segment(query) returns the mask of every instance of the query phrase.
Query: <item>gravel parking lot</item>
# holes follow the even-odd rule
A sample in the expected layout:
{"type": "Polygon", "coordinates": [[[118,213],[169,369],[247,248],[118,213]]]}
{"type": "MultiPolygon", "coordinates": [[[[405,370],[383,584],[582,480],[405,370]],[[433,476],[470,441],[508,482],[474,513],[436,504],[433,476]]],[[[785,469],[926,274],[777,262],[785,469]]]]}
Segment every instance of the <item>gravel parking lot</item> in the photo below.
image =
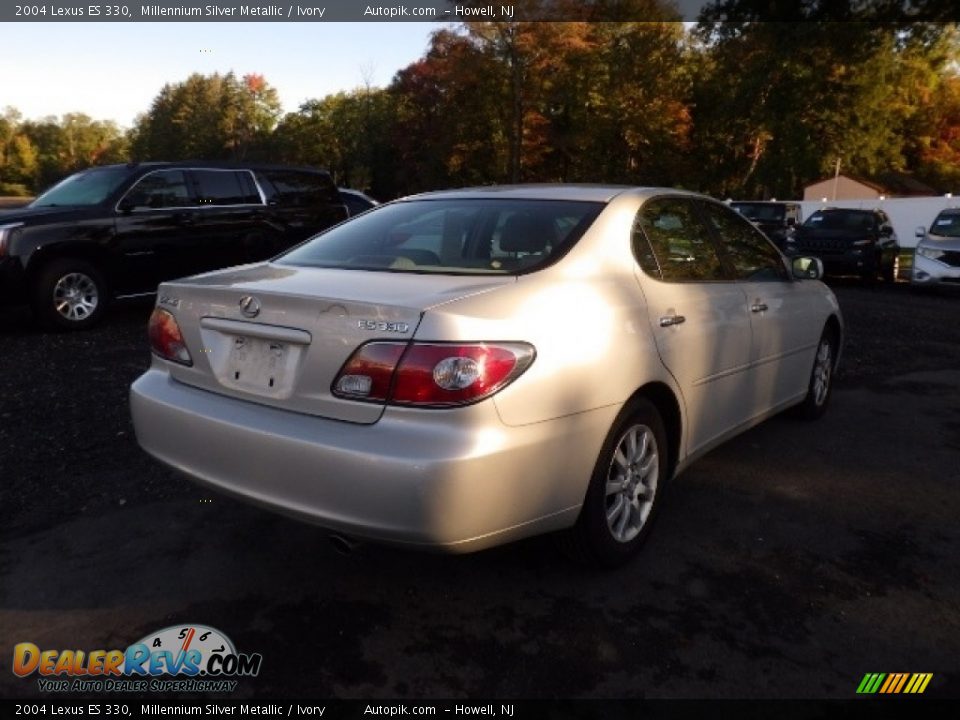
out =
{"type": "MultiPolygon", "coordinates": [[[[202,623],[222,629],[244,651],[264,654],[262,673],[239,684],[234,697],[852,697],[865,672],[933,672],[927,696],[960,696],[960,493],[960,296],[915,295],[903,284],[872,289],[837,283],[849,334],[832,408],[817,424],[778,416],[706,456],[669,487],[651,540],[636,563],[600,574],[569,565],[544,537],[462,558],[420,554],[370,546],[344,557],[327,542],[323,531],[216,496],[172,474],[139,451],[130,425],[126,389],[149,362],[144,326],[152,303],[117,305],[104,325],[83,334],[41,334],[21,311],[0,311],[0,651],[8,658],[15,642],[30,641],[44,648],[122,648],[150,632],[177,623],[202,623]]],[[[17,677],[0,667],[0,696],[41,696],[36,680],[17,677]]]]}

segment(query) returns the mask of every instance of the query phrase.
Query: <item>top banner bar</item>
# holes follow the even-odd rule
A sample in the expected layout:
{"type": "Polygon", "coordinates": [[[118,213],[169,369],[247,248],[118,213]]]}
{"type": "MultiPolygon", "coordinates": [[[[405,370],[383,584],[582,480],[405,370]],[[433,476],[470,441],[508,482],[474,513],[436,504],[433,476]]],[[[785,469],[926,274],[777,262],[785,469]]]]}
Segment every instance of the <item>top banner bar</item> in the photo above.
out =
{"type": "Polygon", "coordinates": [[[26,0],[15,4],[3,3],[0,7],[0,22],[418,22],[449,22],[486,21],[507,22],[556,21],[641,22],[664,21],[872,21],[912,22],[921,21],[957,21],[960,17],[960,6],[946,0],[863,0],[837,3],[832,0],[815,0],[803,3],[768,0],[521,0],[506,3],[483,0],[423,0],[382,4],[355,0],[298,0],[291,2],[264,0],[255,4],[233,0],[170,0],[138,2],[83,0],[59,0],[48,2],[26,0]]]}

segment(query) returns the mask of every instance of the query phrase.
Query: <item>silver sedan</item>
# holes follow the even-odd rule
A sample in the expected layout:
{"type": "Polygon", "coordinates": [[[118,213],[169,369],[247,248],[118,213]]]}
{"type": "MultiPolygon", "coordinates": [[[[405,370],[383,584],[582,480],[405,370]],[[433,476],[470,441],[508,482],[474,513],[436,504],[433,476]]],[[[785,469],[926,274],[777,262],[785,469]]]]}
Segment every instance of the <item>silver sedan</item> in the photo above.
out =
{"type": "Polygon", "coordinates": [[[541,533],[559,531],[565,545],[579,557],[608,566],[634,554],[649,532],[665,484],[694,460],[726,439],[791,406],[813,419],[826,409],[842,341],[842,319],[835,296],[820,281],[820,261],[801,257],[788,262],[756,227],[724,205],[704,196],[666,189],[560,185],[492,188],[430,193],[392,202],[329,230],[274,260],[163,283],[149,327],[153,364],[131,387],[131,408],[139,442],[148,453],[204,485],[320,525],[346,537],[467,552],[541,533]]]}

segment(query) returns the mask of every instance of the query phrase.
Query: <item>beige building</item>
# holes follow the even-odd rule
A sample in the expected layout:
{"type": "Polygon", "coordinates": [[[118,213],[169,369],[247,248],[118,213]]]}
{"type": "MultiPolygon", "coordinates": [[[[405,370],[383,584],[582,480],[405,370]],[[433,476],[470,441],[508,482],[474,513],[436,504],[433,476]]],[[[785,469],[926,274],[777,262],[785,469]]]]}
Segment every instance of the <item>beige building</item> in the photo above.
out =
{"type": "Polygon", "coordinates": [[[933,196],[940,194],[935,190],[923,184],[904,173],[889,172],[876,182],[842,174],[821,180],[805,187],[803,200],[808,201],[860,200],[899,197],[933,196]]]}

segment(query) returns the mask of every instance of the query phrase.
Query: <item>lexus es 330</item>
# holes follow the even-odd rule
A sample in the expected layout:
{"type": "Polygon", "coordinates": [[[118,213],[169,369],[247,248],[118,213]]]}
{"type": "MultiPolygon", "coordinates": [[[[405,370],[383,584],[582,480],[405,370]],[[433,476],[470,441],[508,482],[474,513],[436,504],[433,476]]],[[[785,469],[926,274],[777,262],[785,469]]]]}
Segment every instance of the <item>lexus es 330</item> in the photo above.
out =
{"type": "Polygon", "coordinates": [[[820,281],[820,261],[801,257],[788,261],[755,226],[721,203],[699,195],[665,189],[558,185],[434,192],[387,204],[325,232],[271,261],[161,284],[149,328],[153,366],[131,386],[131,406],[138,439],[145,451],[200,483],[352,537],[463,552],[559,530],[567,546],[586,559],[608,565],[623,561],[642,545],[666,482],[715,445],[791,405],[812,419],[826,409],[842,339],[842,319],[835,296],[820,281]]]}

